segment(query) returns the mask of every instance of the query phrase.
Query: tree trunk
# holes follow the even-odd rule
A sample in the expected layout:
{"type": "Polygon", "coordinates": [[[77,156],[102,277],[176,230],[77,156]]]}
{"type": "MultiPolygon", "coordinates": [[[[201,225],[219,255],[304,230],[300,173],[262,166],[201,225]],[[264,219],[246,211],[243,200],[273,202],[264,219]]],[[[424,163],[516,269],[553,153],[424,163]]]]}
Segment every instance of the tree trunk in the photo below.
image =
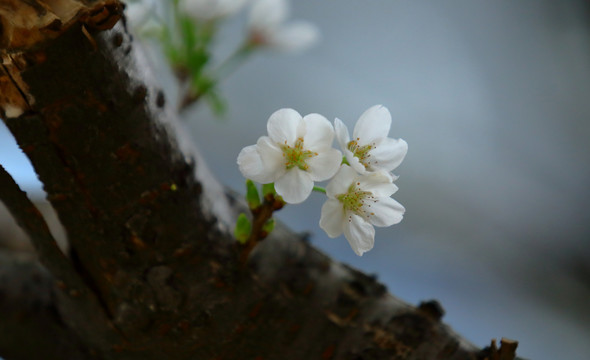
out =
{"type": "Polygon", "coordinates": [[[33,257],[0,256],[0,356],[10,359],[305,359],[514,359],[514,344],[505,342],[503,348],[476,349],[439,321],[443,312],[437,302],[427,302],[413,308],[388,294],[384,286],[371,277],[332,260],[281,225],[266,240],[255,247],[245,267],[239,260],[244,250],[231,236],[231,226],[243,205],[224,192],[223,188],[209,175],[204,162],[183,136],[173,108],[151,75],[140,48],[126,28],[121,5],[117,0],[0,0],[1,39],[0,102],[2,118],[33,165],[68,236],[70,252],[64,255],[57,247],[41,215],[4,170],[0,168],[0,198],[34,243],[40,263],[33,257]]]}

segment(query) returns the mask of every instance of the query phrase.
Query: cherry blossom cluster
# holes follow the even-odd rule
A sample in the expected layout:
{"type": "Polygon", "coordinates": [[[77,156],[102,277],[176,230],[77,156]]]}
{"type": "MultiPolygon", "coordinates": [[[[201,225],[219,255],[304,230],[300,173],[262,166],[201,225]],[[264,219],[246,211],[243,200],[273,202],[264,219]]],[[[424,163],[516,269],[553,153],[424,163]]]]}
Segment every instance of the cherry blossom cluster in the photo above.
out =
{"type": "Polygon", "coordinates": [[[304,20],[289,21],[290,4],[288,0],[179,0],[163,2],[158,0],[125,0],[128,5],[126,15],[132,28],[143,37],[158,39],[171,66],[181,85],[181,98],[178,105],[181,110],[199,101],[205,100],[215,113],[222,114],[226,106],[217,85],[253,55],[263,50],[275,50],[288,53],[295,53],[308,49],[319,40],[319,32],[316,26],[304,20]],[[225,59],[217,59],[213,52],[223,22],[249,5],[249,15],[242,42],[225,59]]]}
{"type": "Polygon", "coordinates": [[[384,227],[399,223],[405,211],[404,207],[391,197],[398,189],[394,182],[398,177],[390,173],[401,164],[407,152],[407,144],[404,140],[388,138],[391,122],[391,114],[385,106],[377,105],[365,110],[355,125],[351,138],[348,129],[342,121],[336,118],[333,125],[324,116],[317,114],[302,116],[294,109],[280,109],[271,115],[267,124],[268,136],[261,136],[256,144],[243,148],[238,156],[237,162],[244,177],[263,184],[274,183],[275,191],[287,203],[296,204],[305,201],[314,189],[324,192],[328,198],[321,210],[320,227],[333,239],[343,234],[356,254],[360,256],[374,246],[375,226],[384,227]],[[324,190],[315,186],[315,182],[330,180],[324,190]],[[335,136],[341,151],[332,147],[335,136]]]}
{"type": "Polygon", "coordinates": [[[249,3],[251,4],[248,20],[248,40],[251,45],[271,48],[279,50],[293,52],[303,50],[318,41],[319,33],[316,27],[307,21],[299,20],[291,22],[286,21],[289,14],[289,1],[283,0],[180,0],[179,5],[180,9],[190,17],[200,22],[215,22],[234,15],[249,3]]]}

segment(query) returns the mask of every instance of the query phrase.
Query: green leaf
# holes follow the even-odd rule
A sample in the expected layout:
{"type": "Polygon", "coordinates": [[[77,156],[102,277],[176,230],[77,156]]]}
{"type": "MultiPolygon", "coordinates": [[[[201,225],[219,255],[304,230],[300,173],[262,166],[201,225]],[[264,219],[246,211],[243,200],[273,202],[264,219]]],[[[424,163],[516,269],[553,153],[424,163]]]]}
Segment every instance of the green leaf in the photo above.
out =
{"type": "Polygon", "coordinates": [[[250,221],[243,212],[238,217],[236,222],[236,226],[234,231],[234,235],[238,242],[245,244],[250,236],[252,225],[250,221]]]}
{"type": "Polygon", "coordinates": [[[198,91],[198,93],[202,94],[206,94],[209,92],[213,92],[214,90],[215,83],[214,79],[199,73],[193,73],[193,77],[192,80],[194,89],[198,91]]]}
{"type": "Polygon", "coordinates": [[[212,90],[210,90],[205,94],[205,98],[207,102],[216,116],[220,116],[224,115],[227,109],[227,105],[224,99],[216,92],[212,90]]]}
{"type": "Polygon", "coordinates": [[[247,202],[250,209],[253,210],[259,207],[261,204],[259,193],[255,183],[252,180],[248,179],[246,181],[246,186],[247,190],[246,197],[247,202]]]}
{"type": "Polygon", "coordinates": [[[187,53],[196,47],[197,41],[196,31],[195,26],[192,20],[188,17],[182,16],[179,20],[180,29],[183,43],[185,49],[187,53]]]}
{"type": "Polygon", "coordinates": [[[204,67],[209,61],[209,55],[206,51],[200,50],[191,49],[187,51],[187,61],[186,65],[191,71],[193,79],[199,79],[201,74],[204,67]]]}

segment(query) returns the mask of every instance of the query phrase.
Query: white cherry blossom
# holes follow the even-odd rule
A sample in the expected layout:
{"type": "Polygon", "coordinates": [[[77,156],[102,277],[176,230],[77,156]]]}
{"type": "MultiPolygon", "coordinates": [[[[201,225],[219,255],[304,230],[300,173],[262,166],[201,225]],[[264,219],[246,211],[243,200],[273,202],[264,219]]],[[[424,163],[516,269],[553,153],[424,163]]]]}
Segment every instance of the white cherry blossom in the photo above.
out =
{"type": "Polygon", "coordinates": [[[387,137],[391,126],[391,115],[388,109],[381,105],[375,105],[367,110],[361,115],[354,128],[352,141],[350,138],[348,129],[340,119],[336,118],[334,126],[338,142],[349,164],[357,171],[362,174],[369,172],[381,171],[390,172],[399,166],[407,153],[408,145],[403,139],[395,139],[387,137]]]}
{"type": "Polygon", "coordinates": [[[179,5],[179,9],[195,20],[202,21],[213,21],[228,17],[236,13],[246,4],[246,0],[180,0],[179,5]]]}
{"type": "Polygon", "coordinates": [[[327,186],[326,191],[328,198],[321,210],[320,227],[332,238],[339,237],[343,232],[355,254],[359,256],[373,248],[375,231],[373,226],[389,226],[398,223],[402,220],[405,208],[391,197],[398,189],[396,185],[392,183],[390,175],[384,172],[374,172],[363,175],[358,173],[348,165],[343,165],[327,186]]]}
{"type": "Polygon", "coordinates": [[[324,117],[318,114],[310,114],[303,117],[296,111],[292,109],[280,109],[271,115],[267,124],[268,136],[263,136],[258,139],[257,144],[243,148],[238,157],[237,162],[243,176],[263,184],[274,182],[276,192],[288,203],[299,203],[305,200],[310,194],[316,181],[321,181],[329,179],[337,172],[341,162],[342,156],[341,152],[333,148],[334,131],[330,122],[324,117]]]}
{"type": "Polygon", "coordinates": [[[267,47],[288,52],[295,52],[304,50],[317,42],[319,38],[319,32],[316,26],[306,21],[294,21],[286,23],[289,11],[289,4],[287,0],[255,0],[251,8],[248,24],[250,42],[255,45],[267,47]]]}
{"type": "Polygon", "coordinates": [[[140,35],[146,37],[160,34],[162,30],[162,25],[159,19],[165,11],[165,5],[161,1],[151,0],[134,0],[125,2],[126,6],[125,13],[126,18],[131,27],[140,35]]]}

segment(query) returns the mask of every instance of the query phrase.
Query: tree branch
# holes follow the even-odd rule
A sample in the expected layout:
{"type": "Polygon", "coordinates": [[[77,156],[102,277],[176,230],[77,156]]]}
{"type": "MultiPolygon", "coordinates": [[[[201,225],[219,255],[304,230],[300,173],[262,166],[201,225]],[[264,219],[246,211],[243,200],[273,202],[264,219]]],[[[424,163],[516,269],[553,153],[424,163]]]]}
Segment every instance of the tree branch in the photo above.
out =
{"type": "Polygon", "coordinates": [[[41,214],[33,203],[29,199],[3,167],[0,164],[0,201],[2,201],[13,216],[19,225],[26,233],[32,241],[41,262],[54,276],[60,280],[64,289],[73,294],[82,294],[86,293],[86,286],[76,274],[71,263],[60,250],[41,214]]]}
{"type": "Polygon", "coordinates": [[[107,339],[112,342],[115,337],[114,331],[95,296],[78,275],[71,263],[60,250],[40,212],[0,164],[0,199],[12,214],[16,221],[29,237],[35,248],[40,261],[53,275],[57,280],[57,285],[61,289],[59,293],[65,306],[76,310],[70,313],[84,315],[73,317],[65,317],[72,327],[80,329],[89,329],[100,343],[107,339]]]}
{"type": "MultiPolygon", "coordinates": [[[[108,335],[97,321],[79,332],[80,322],[67,323],[72,332],[80,333],[80,340],[99,355],[111,359],[374,359],[437,359],[470,360],[482,358],[480,352],[440,322],[441,313],[433,302],[416,308],[393,297],[375,279],[332,260],[281,226],[252,250],[247,269],[240,266],[239,249],[229,230],[242,204],[226,196],[218,182],[211,178],[197,152],[186,141],[173,109],[166,108],[163,92],[150,74],[140,48],[121,21],[110,30],[105,29],[118,17],[116,1],[96,1],[92,11],[73,21],[54,38],[19,49],[18,55],[9,49],[0,50],[3,60],[0,81],[15,98],[0,99],[0,107],[5,122],[31,161],[70,239],[75,269],[102,302],[113,323],[124,337],[108,335]]],[[[88,309],[62,307],[67,299],[57,301],[64,316],[80,320],[88,309]]]]}
{"type": "Polygon", "coordinates": [[[38,358],[59,360],[68,359],[98,359],[102,357],[98,354],[90,352],[87,347],[66,324],[58,311],[56,301],[56,292],[60,291],[55,286],[55,281],[47,271],[40,265],[33,254],[0,251],[0,355],[7,359],[17,360],[40,359],[38,358]]]}

